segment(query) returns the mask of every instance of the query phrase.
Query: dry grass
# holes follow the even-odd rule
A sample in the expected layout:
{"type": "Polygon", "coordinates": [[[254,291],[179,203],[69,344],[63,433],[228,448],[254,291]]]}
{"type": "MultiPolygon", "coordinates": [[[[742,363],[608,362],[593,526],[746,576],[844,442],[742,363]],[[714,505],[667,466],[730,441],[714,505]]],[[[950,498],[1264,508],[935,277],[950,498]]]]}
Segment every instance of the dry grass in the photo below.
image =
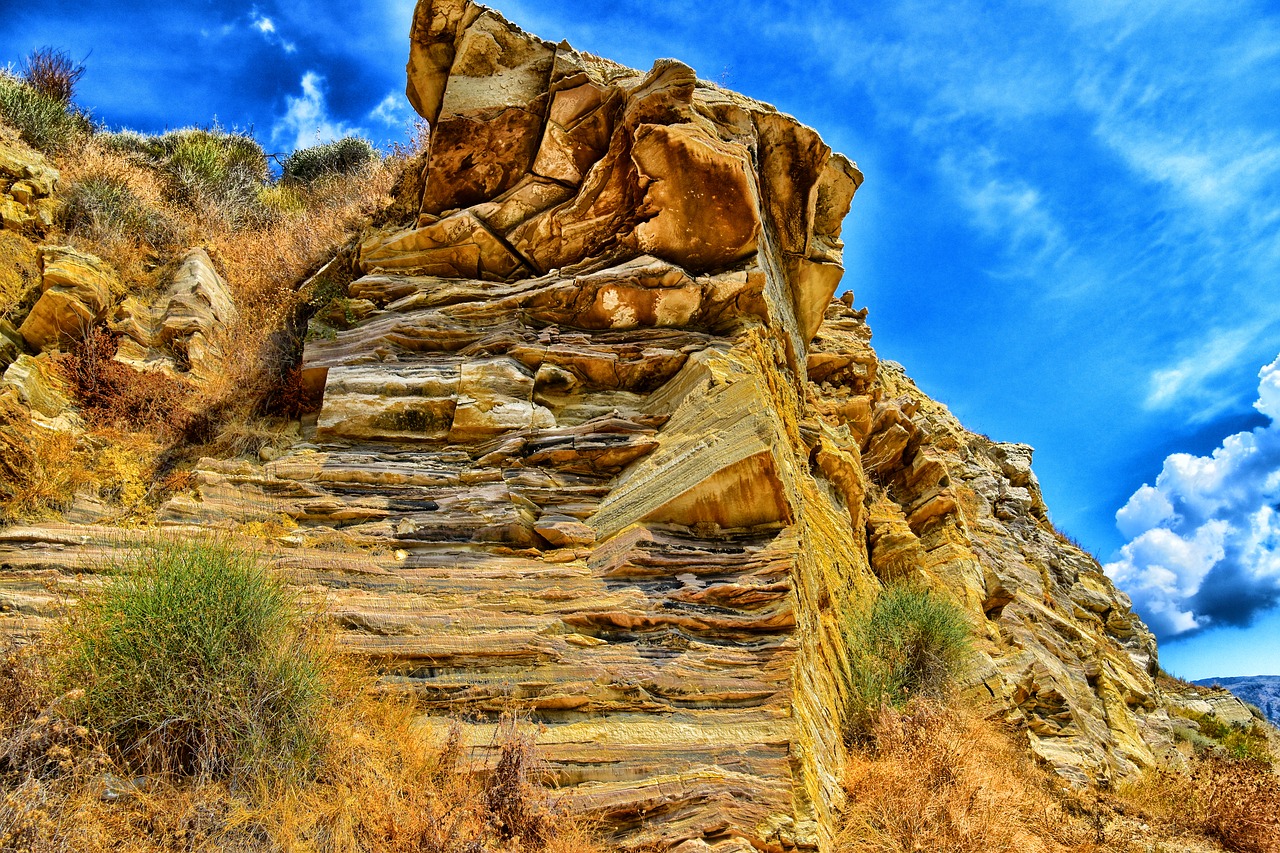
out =
{"type": "Polygon", "coordinates": [[[1122,786],[1118,792],[1119,799],[1151,821],[1175,827],[1193,835],[1201,835],[1214,840],[1226,850],[1241,853],[1275,853],[1280,850],[1280,777],[1267,765],[1261,762],[1236,759],[1217,753],[1209,753],[1193,760],[1190,774],[1169,770],[1151,771],[1135,782],[1122,786]]]}
{"type": "Polygon", "coordinates": [[[873,719],[867,748],[850,756],[845,782],[850,801],[837,847],[841,853],[909,853],[926,850],[944,850],[959,853],[1014,853],[1095,849],[1089,828],[1072,819],[1060,799],[1051,794],[1042,774],[1032,764],[1025,748],[1015,746],[1010,736],[981,718],[926,701],[917,701],[900,711],[887,707],[873,719]]]}
{"type": "Polygon", "coordinates": [[[34,423],[28,410],[10,394],[0,394],[0,522],[14,522],[25,519],[37,519],[54,515],[68,508],[75,493],[92,481],[76,437],[68,433],[44,428],[34,423]]]}
{"type": "MultiPolygon", "coordinates": [[[[217,781],[187,782],[171,777],[134,777],[109,761],[90,731],[46,718],[49,732],[23,768],[0,766],[0,851],[110,853],[172,853],[196,850],[243,851],[247,853],[592,853],[603,851],[583,820],[556,810],[551,793],[538,785],[530,740],[511,729],[498,748],[504,757],[495,770],[468,760],[455,735],[441,742],[426,736],[416,722],[417,712],[408,701],[374,692],[365,677],[348,672],[348,692],[323,723],[330,751],[313,782],[285,787],[235,788],[217,781]]],[[[14,729],[0,730],[0,744],[16,739],[14,729]]]]}
{"type": "Polygon", "coordinates": [[[175,209],[169,202],[165,177],[148,161],[115,150],[99,137],[90,137],[58,159],[65,203],[62,224],[66,241],[109,262],[130,291],[146,293],[156,286],[156,271],[196,237],[195,224],[187,212],[175,209]]]}
{"type": "Polygon", "coordinates": [[[1236,760],[1219,751],[1192,760],[1191,771],[1153,770],[1113,791],[1071,789],[1033,762],[1028,750],[1010,732],[969,712],[918,700],[903,710],[885,709],[876,716],[865,746],[850,756],[845,780],[849,799],[836,849],[842,853],[909,853],[938,850],[968,853],[1007,851],[1096,853],[1202,853],[1225,850],[1234,853],[1277,853],[1280,849],[1280,779],[1266,763],[1236,760]]]}

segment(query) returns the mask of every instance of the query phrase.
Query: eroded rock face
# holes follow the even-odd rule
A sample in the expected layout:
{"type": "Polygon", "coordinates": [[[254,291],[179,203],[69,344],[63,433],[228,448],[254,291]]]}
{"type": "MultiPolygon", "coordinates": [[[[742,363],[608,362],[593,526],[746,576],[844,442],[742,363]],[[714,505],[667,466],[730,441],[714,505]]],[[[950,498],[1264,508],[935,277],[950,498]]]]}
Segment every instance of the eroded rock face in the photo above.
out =
{"type": "Polygon", "coordinates": [[[16,139],[0,137],[0,226],[5,230],[37,236],[52,226],[58,209],[56,201],[51,197],[59,179],[59,172],[51,166],[43,155],[16,139]]]}
{"type": "MultiPolygon", "coordinates": [[[[843,620],[883,582],[907,576],[946,590],[969,610],[982,651],[968,680],[969,695],[1023,727],[1033,749],[1071,779],[1114,779],[1152,762],[1170,730],[1155,687],[1153,638],[1089,557],[1053,534],[1025,447],[973,436],[871,349],[864,313],[831,298],[841,277],[840,227],[862,175],[811,130],[767,106],[698,81],[689,68],[666,59],[642,74],[535,38],[469,0],[421,0],[414,16],[408,96],[434,128],[415,218],[369,231],[358,250],[362,274],[345,289],[346,328],[314,325],[301,366],[322,407],[291,449],[264,459],[202,461],[194,489],[166,505],[162,521],[176,531],[288,519],[270,555],[298,584],[329,602],[349,646],[385,661],[387,681],[417,693],[434,720],[465,714],[469,741],[483,754],[499,715],[516,711],[540,723],[541,752],[567,803],[596,814],[622,846],[704,850],[828,850],[841,801],[842,733],[847,697],[843,620]]],[[[29,631],[74,569],[118,541],[110,529],[41,527],[0,531],[0,628],[29,631]]]]}
{"type": "Polygon", "coordinates": [[[106,316],[120,287],[117,276],[110,266],[95,256],[67,247],[47,247],[40,250],[42,273],[42,293],[18,330],[30,348],[39,351],[56,348],[69,349],[106,316]]]}
{"type": "Polygon", "coordinates": [[[208,381],[225,367],[224,337],[228,327],[238,319],[238,313],[226,283],[218,274],[204,249],[196,248],[188,251],[178,265],[165,291],[148,304],[128,296],[120,306],[110,327],[121,335],[116,359],[140,370],[156,370],[172,374],[188,374],[198,382],[208,381]]]}

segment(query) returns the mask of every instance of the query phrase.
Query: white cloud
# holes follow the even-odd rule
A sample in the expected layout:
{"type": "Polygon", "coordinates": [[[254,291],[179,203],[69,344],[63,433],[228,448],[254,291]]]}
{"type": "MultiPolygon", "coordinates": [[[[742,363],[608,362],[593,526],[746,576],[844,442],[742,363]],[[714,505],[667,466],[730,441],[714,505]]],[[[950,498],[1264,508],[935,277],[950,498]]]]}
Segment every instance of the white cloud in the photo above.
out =
{"type": "Polygon", "coordinates": [[[962,205],[971,213],[973,222],[984,234],[1001,242],[1013,268],[1025,276],[1038,274],[1062,260],[1070,251],[1066,234],[1040,189],[984,151],[963,155],[948,151],[941,160],[941,171],[961,190],[958,194],[962,205]]]}
{"type": "Polygon", "coordinates": [[[1150,373],[1144,407],[1150,410],[1161,410],[1176,406],[1192,411],[1187,420],[1202,423],[1221,413],[1223,409],[1241,401],[1222,397],[1214,380],[1238,365],[1262,330],[1255,324],[1251,323],[1242,327],[1223,331],[1206,331],[1192,352],[1173,363],[1158,367],[1150,373]]]}
{"type": "Polygon", "coordinates": [[[412,122],[415,116],[405,95],[399,92],[391,92],[368,114],[370,119],[391,127],[401,127],[412,122]]]}
{"type": "Polygon", "coordinates": [[[1257,614],[1280,602],[1280,356],[1260,371],[1259,398],[1254,406],[1271,420],[1269,424],[1227,437],[1208,457],[1176,453],[1167,458],[1154,486],[1145,483],[1116,514],[1117,526],[1129,540],[1104,570],[1133,597],[1136,606],[1159,636],[1167,637],[1219,624],[1248,625],[1257,614]]]}
{"type": "Polygon", "coordinates": [[[278,46],[287,53],[295,53],[297,49],[296,44],[283,38],[280,34],[275,23],[272,18],[259,14],[255,8],[250,15],[251,26],[263,35],[264,39],[270,43],[278,46]]]}
{"type": "Polygon", "coordinates": [[[271,132],[272,145],[294,150],[353,135],[368,137],[368,133],[365,129],[336,120],[329,115],[324,88],[324,77],[313,71],[307,71],[300,80],[301,96],[286,96],[286,112],[274,122],[271,132]]]}

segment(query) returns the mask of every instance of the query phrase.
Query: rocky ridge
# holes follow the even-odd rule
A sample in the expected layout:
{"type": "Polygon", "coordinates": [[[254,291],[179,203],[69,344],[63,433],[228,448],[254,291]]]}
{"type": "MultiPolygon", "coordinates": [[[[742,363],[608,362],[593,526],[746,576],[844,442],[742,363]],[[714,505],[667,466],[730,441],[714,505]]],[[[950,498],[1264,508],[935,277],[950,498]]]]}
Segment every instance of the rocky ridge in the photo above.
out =
{"type": "Polygon", "coordinates": [[[1273,725],[1280,726],[1280,676],[1240,676],[1203,679],[1193,682],[1199,686],[1225,689],[1241,701],[1250,703],[1257,707],[1273,725]]]}
{"type": "MultiPolygon", "coordinates": [[[[841,624],[886,581],[908,577],[945,591],[965,606],[981,641],[965,690],[1026,733],[1030,749],[1073,783],[1111,783],[1176,753],[1158,688],[1155,640],[1093,560],[1052,529],[1026,447],[976,436],[872,349],[865,311],[834,295],[842,275],[840,229],[863,175],[795,118],[705,82],[671,59],[643,73],[536,38],[471,0],[420,0],[411,32],[408,97],[433,130],[427,158],[400,188],[398,212],[305,285],[338,294],[311,319],[301,367],[318,411],[295,425],[293,443],[250,458],[201,460],[191,486],[161,508],[159,525],[176,535],[213,526],[270,537],[268,557],[336,617],[344,643],[379,660],[387,681],[416,693],[437,723],[462,714],[468,739],[482,754],[501,715],[515,713],[538,723],[541,752],[569,804],[598,816],[623,846],[718,851],[828,849],[840,805],[847,662],[841,624]]],[[[197,380],[216,371],[235,308],[202,251],[193,251],[151,303],[119,302],[94,260],[42,249],[38,298],[29,301],[3,384],[52,429],[75,429],[68,402],[40,384],[42,351],[89,322],[107,322],[127,339],[116,358],[197,380]]],[[[64,522],[0,529],[0,631],[35,632],[121,538],[82,500],[64,522]]]]}

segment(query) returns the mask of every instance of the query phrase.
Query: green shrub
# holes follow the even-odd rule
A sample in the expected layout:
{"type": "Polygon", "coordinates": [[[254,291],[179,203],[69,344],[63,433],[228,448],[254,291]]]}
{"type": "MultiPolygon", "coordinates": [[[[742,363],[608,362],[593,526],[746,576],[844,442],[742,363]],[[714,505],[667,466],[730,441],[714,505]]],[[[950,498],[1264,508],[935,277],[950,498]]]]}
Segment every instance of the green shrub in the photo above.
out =
{"type": "Polygon", "coordinates": [[[347,137],[334,141],[296,150],[282,162],[282,180],[303,183],[309,183],[328,175],[351,174],[377,158],[378,154],[369,141],[357,137],[347,137]]]}
{"type": "Polygon", "coordinates": [[[914,697],[942,698],[949,691],[959,670],[972,652],[971,627],[960,607],[925,589],[908,583],[897,583],[886,586],[871,605],[847,620],[845,634],[850,660],[850,683],[849,734],[855,738],[863,736],[875,713],[886,705],[901,708],[914,697]]]}
{"type": "Polygon", "coordinates": [[[205,204],[215,207],[230,225],[237,227],[253,222],[261,211],[257,194],[269,175],[265,153],[259,144],[249,136],[217,130],[190,129],[172,132],[153,139],[154,156],[170,176],[174,200],[193,208],[205,204]]]}
{"type": "Polygon", "coordinates": [[[102,135],[101,143],[107,150],[128,156],[160,174],[167,185],[166,195],[175,203],[188,209],[212,212],[233,228],[257,224],[274,214],[262,202],[260,195],[269,178],[266,154],[257,141],[247,134],[215,128],[186,128],[152,136],[126,130],[102,135]]]}
{"type": "Polygon", "coordinates": [[[109,174],[90,174],[71,183],[64,195],[65,204],[61,214],[63,227],[70,233],[80,234],[95,242],[118,240],[138,240],[156,249],[175,240],[177,227],[163,212],[144,202],[130,187],[126,177],[109,174]]]}
{"type": "Polygon", "coordinates": [[[0,72],[0,119],[18,131],[24,140],[34,148],[46,154],[54,154],[69,147],[76,139],[92,132],[92,125],[87,116],[56,98],[40,92],[10,75],[0,72]]]}
{"type": "Polygon", "coordinates": [[[1270,765],[1272,758],[1264,726],[1254,722],[1247,724],[1227,724],[1215,715],[1180,708],[1174,710],[1175,716],[1191,721],[1195,727],[1175,725],[1174,732],[1177,739],[1191,743],[1197,754],[1208,752],[1224,753],[1232,759],[1259,762],[1270,765]]]}
{"type": "Polygon", "coordinates": [[[62,688],[84,690],[75,707],[78,721],[109,735],[122,760],[138,770],[240,780],[285,779],[307,773],[319,755],[319,721],[328,693],[315,643],[299,623],[292,595],[251,555],[216,540],[155,540],[128,555],[99,594],[88,596],[71,615],[55,667],[62,688]]]}

